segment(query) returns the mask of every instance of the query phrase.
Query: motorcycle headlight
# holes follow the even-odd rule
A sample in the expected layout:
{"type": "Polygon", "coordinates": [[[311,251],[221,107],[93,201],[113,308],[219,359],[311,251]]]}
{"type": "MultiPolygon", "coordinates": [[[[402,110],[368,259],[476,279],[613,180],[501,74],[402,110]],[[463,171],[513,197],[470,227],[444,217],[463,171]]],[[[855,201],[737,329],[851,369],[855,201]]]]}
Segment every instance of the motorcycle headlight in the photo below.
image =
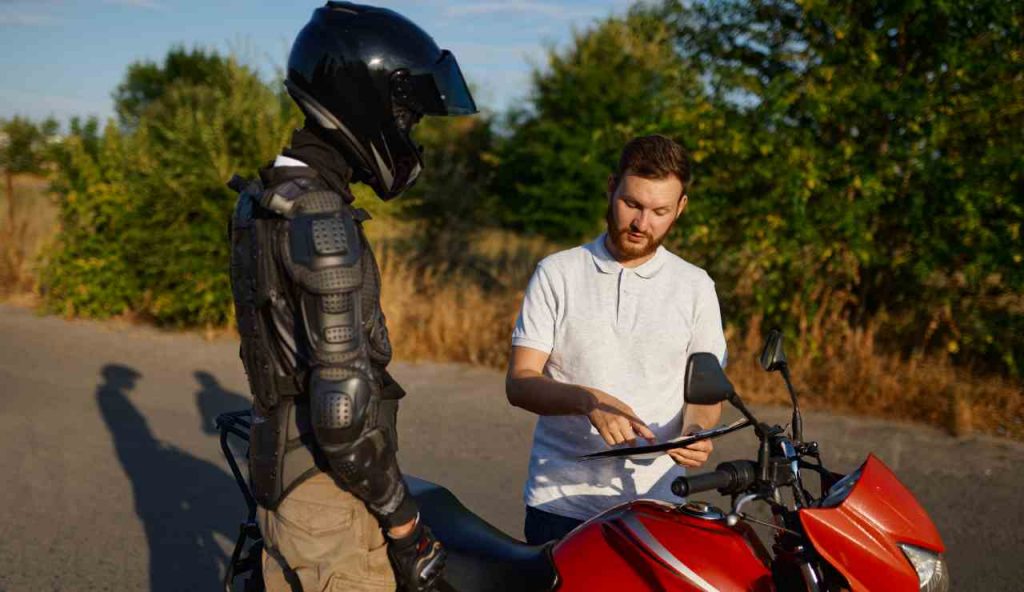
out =
{"type": "Polygon", "coordinates": [[[942,555],[919,547],[900,543],[899,546],[916,572],[919,578],[919,591],[924,592],[945,592],[949,591],[950,581],[948,568],[945,560],[942,555]]]}

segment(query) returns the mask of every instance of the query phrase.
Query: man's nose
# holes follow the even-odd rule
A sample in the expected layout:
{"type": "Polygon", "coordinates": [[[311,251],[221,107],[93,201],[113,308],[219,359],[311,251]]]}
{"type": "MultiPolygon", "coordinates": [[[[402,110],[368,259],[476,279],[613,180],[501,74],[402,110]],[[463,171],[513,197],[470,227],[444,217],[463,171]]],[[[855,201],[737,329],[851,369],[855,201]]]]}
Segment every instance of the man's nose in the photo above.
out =
{"type": "Polygon", "coordinates": [[[647,232],[650,220],[650,215],[646,210],[642,210],[634,216],[632,225],[635,230],[639,232],[647,232]]]}

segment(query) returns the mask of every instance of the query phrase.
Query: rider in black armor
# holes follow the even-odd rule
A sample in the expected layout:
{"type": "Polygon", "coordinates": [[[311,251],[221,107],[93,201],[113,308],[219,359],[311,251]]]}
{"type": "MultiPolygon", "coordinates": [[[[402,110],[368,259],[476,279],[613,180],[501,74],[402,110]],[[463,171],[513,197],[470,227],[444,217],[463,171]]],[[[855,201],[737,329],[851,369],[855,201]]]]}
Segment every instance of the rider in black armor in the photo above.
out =
{"type": "MultiPolygon", "coordinates": [[[[423,115],[466,115],[477,110],[454,57],[415,24],[392,11],[344,2],[327,2],[299,34],[289,56],[286,87],[307,118],[275,165],[260,170],[258,180],[247,183],[236,177],[230,185],[240,192],[231,227],[231,280],[243,361],[254,397],[250,457],[250,482],[259,505],[267,512],[274,512],[286,497],[313,476],[326,472],[339,487],[361,500],[389,535],[387,552],[400,590],[431,590],[444,564],[444,551],[426,526],[418,523],[416,505],[403,482],[396,460],[396,401],[405,394],[385,370],[392,353],[380,301],[379,268],[361,227],[370,216],[353,206],[349,182],[366,182],[382,200],[394,198],[414,183],[422,168],[421,151],[409,134],[423,115]]],[[[275,547],[271,535],[263,532],[268,548],[275,547]]]]}

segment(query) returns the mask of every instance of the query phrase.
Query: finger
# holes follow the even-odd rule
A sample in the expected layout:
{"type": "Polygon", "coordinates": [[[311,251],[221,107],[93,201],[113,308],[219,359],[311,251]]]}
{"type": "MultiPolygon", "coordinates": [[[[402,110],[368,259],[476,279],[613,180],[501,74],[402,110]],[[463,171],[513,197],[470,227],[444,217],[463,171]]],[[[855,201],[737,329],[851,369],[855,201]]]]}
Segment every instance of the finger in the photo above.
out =
{"type": "Polygon", "coordinates": [[[668,451],[669,455],[675,463],[681,466],[693,468],[697,468],[701,466],[701,464],[683,455],[677,449],[668,451]]]}
{"type": "Polygon", "coordinates": [[[619,443],[628,443],[631,445],[635,444],[636,434],[635,434],[629,421],[621,417],[617,417],[611,422],[613,426],[609,430],[619,438],[619,443]]]}
{"type": "Polygon", "coordinates": [[[692,462],[685,458],[680,457],[679,455],[670,451],[669,455],[673,462],[681,466],[687,467],[691,466],[692,462]]]}
{"type": "Polygon", "coordinates": [[[676,455],[672,455],[672,459],[677,465],[693,469],[698,469],[706,464],[689,458],[676,455]]]}
{"type": "Polygon", "coordinates": [[[612,422],[608,428],[609,434],[613,441],[614,445],[622,444],[625,440],[620,427],[616,422],[612,422]]]}
{"type": "Polygon", "coordinates": [[[637,435],[633,428],[632,424],[628,421],[622,421],[620,425],[620,429],[623,436],[625,442],[631,446],[635,446],[636,440],[637,435]]]}
{"type": "Polygon", "coordinates": [[[674,453],[681,458],[685,458],[693,461],[702,463],[706,462],[709,456],[707,452],[692,450],[688,448],[677,448],[670,451],[674,453]]]}
{"type": "Polygon", "coordinates": [[[656,441],[656,436],[643,422],[638,419],[635,419],[631,421],[632,428],[635,429],[638,434],[642,436],[649,441],[652,442],[656,441]]]}
{"type": "Polygon", "coordinates": [[[686,448],[681,449],[681,453],[693,459],[703,462],[709,458],[710,454],[708,451],[697,450],[693,450],[686,448]]]}
{"type": "Polygon", "coordinates": [[[598,430],[600,435],[604,441],[608,446],[612,446],[615,444],[614,439],[607,429],[602,428],[598,430]]]}
{"type": "Polygon", "coordinates": [[[713,450],[713,446],[710,440],[699,440],[701,441],[694,442],[686,446],[686,449],[697,451],[701,451],[709,453],[713,450]]]}

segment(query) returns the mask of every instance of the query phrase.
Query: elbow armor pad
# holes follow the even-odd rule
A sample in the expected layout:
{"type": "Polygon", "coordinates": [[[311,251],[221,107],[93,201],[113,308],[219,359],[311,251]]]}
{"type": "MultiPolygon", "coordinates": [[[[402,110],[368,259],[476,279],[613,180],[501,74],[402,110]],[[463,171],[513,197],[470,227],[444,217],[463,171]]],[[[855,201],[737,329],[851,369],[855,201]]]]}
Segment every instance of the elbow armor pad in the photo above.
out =
{"type": "Polygon", "coordinates": [[[373,513],[386,522],[393,524],[400,524],[414,517],[415,511],[400,475],[391,436],[386,427],[378,424],[379,400],[371,399],[367,382],[358,376],[337,380],[329,378],[332,369],[322,369],[313,376],[311,387],[311,409],[313,426],[317,440],[335,478],[348,490],[365,502],[373,513]]]}

